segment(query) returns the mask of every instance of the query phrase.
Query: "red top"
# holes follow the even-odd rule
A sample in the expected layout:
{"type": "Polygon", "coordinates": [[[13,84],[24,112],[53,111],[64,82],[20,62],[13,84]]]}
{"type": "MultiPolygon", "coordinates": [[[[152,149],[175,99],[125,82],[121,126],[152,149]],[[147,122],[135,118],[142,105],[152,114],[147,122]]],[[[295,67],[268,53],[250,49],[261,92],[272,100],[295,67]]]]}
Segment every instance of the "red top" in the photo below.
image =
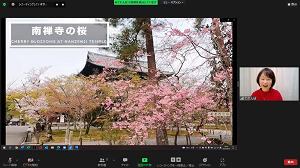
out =
{"type": "Polygon", "coordinates": [[[279,91],[276,90],[272,88],[268,91],[267,92],[263,92],[260,87],[260,89],[254,92],[253,92],[251,96],[256,97],[256,100],[259,101],[283,101],[282,97],[279,91]]]}

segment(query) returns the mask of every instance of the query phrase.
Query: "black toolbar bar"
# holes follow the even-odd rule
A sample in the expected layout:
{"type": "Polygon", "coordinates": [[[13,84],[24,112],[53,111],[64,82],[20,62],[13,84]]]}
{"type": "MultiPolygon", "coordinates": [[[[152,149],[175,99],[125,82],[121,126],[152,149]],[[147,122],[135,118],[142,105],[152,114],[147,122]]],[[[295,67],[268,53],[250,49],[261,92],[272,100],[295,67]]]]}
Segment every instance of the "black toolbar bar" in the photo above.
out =
{"type": "MultiPolygon", "coordinates": [[[[232,159],[229,157],[219,157],[203,156],[196,159],[190,159],[189,156],[181,156],[175,155],[173,156],[165,156],[162,158],[158,159],[151,157],[144,156],[138,157],[127,156],[119,157],[100,156],[92,159],[88,159],[89,164],[87,165],[94,167],[228,167],[232,166],[232,159]]],[[[3,167],[45,167],[46,165],[51,166],[49,165],[54,164],[58,167],[62,167],[64,164],[60,164],[61,158],[55,157],[55,161],[44,158],[37,156],[24,156],[20,157],[16,156],[8,156],[6,157],[2,157],[1,160],[3,167]]],[[[84,163],[87,160],[83,159],[84,160],[78,160],[78,164],[84,163]]],[[[68,158],[64,158],[64,163],[68,162],[68,158]]]]}
{"type": "Polygon", "coordinates": [[[81,145],[83,146],[77,145],[7,145],[1,147],[1,150],[237,150],[237,146],[233,145],[234,146],[219,146],[215,145],[201,146],[159,146],[155,145],[139,146],[131,146],[127,145],[125,146],[117,145],[113,146],[107,145],[81,145]]]}

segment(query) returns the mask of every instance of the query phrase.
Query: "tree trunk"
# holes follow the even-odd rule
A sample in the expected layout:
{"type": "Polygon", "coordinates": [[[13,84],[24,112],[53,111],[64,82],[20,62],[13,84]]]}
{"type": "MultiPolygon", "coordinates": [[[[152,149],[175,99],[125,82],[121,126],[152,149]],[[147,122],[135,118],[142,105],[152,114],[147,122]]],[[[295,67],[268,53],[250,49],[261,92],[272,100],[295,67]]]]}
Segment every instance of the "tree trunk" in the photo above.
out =
{"type": "Polygon", "coordinates": [[[86,123],[83,119],[83,129],[86,129],[86,123]]]}
{"type": "Polygon", "coordinates": [[[47,116],[46,123],[46,129],[47,135],[46,142],[49,142],[53,140],[52,135],[52,129],[51,128],[52,124],[53,123],[49,122],[49,120],[47,116]]]}
{"type": "Polygon", "coordinates": [[[70,128],[70,119],[69,117],[67,124],[67,130],[71,129],[70,128]]]}
{"type": "MultiPolygon", "coordinates": [[[[222,62],[222,66],[226,69],[229,67],[231,67],[231,62],[229,57],[227,53],[226,47],[225,46],[223,37],[221,37],[221,32],[220,29],[219,25],[216,23],[219,21],[214,21],[213,19],[213,25],[215,26],[214,33],[217,37],[219,37],[221,38],[217,38],[217,44],[221,53],[223,61],[220,62],[222,62]]],[[[230,103],[232,103],[232,90],[233,92],[232,80],[230,77],[230,72],[229,74],[226,70],[227,74],[226,72],[227,79],[226,77],[226,82],[228,85],[228,92],[227,96],[229,104],[230,103]]],[[[229,107],[230,116],[231,128],[231,136],[233,136],[232,121],[232,107],[233,106],[229,107]]]]}
{"type": "Polygon", "coordinates": [[[226,82],[228,85],[229,90],[228,101],[231,102],[232,102],[232,79],[230,77],[230,73],[228,73],[227,68],[231,67],[231,62],[227,52],[226,46],[225,46],[223,37],[222,36],[218,22],[213,19],[213,26],[215,27],[214,29],[214,33],[217,38],[216,37],[216,41],[218,48],[218,49],[221,54],[221,63],[223,67],[227,73],[226,72],[227,79],[226,77],[226,82]]]}
{"type": "Polygon", "coordinates": [[[175,136],[174,145],[177,145],[177,139],[179,132],[179,126],[177,124],[177,128],[175,136]]]}
{"type": "Polygon", "coordinates": [[[190,134],[188,130],[188,128],[189,127],[185,126],[186,127],[187,135],[187,145],[191,145],[191,141],[190,134]]]}
{"type": "Polygon", "coordinates": [[[67,126],[65,138],[65,144],[67,145],[69,142],[69,138],[70,124],[70,119],[68,116],[67,126]]]}
{"type": "Polygon", "coordinates": [[[65,142],[66,145],[68,145],[69,141],[69,129],[66,129],[65,142]]]}
{"type": "Polygon", "coordinates": [[[77,130],[77,120],[75,116],[74,121],[74,129],[77,130]]]}
{"type": "Polygon", "coordinates": [[[36,125],[36,130],[37,132],[41,132],[42,131],[42,127],[40,122],[37,122],[36,125]]]}
{"type": "Polygon", "coordinates": [[[70,131],[69,138],[69,145],[72,145],[73,141],[73,131],[70,131]]]}
{"type": "Polygon", "coordinates": [[[157,145],[169,145],[167,134],[167,132],[164,126],[165,125],[162,125],[156,128],[156,139],[157,145]]]}
{"type": "Polygon", "coordinates": [[[224,68],[228,68],[230,65],[231,64],[230,59],[227,53],[226,46],[225,48],[224,40],[221,33],[219,25],[219,22],[213,19],[212,20],[214,28],[214,34],[216,35],[216,39],[219,50],[221,54],[222,59],[223,57],[224,63],[223,62],[222,65],[223,63],[224,68]],[[225,62],[225,65],[228,65],[226,66],[224,66],[224,65],[225,62]]]}
{"type": "Polygon", "coordinates": [[[187,145],[189,145],[188,136],[187,134],[186,136],[186,141],[187,145]]]}
{"type": "Polygon", "coordinates": [[[39,144],[39,132],[37,132],[39,131],[35,132],[35,143],[38,144],[39,144]]]}
{"type": "MultiPolygon", "coordinates": [[[[155,77],[156,72],[156,68],[155,55],[153,41],[152,29],[150,28],[151,24],[151,18],[145,18],[144,22],[148,27],[144,29],[146,41],[146,47],[147,55],[151,55],[149,56],[147,56],[148,68],[148,76],[149,80],[154,84],[152,85],[157,85],[158,83],[158,78],[155,77]]],[[[156,137],[157,145],[166,145],[170,144],[168,142],[167,132],[164,126],[165,125],[158,127],[156,130],[156,137]]]]}
{"type": "Polygon", "coordinates": [[[89,132],[91,124],[89,121],[88,124],[87,123],[86,128],[85,135],[89,134],[89,132]]]}
{"type": "Polygon", "coordinates": [[[154,51],[153,38],[152,31],[150,27],[151,25],[151,18],[145,18],[145,25],[149,25],[148,26],[145,30],[146,46],[147,55],[151,55],[149,56],[147,56],[148,68],[148,74],[149,80],[152,80],[153,84],[158,84],[156,77],[155,79],[156,69],[155,55],[154,51]]]}
{"type": "Polygon", "coordinates": [[[82,145],[82,121],[83,123],[82,118],[81,116],[80,121],[80,133],[79,137],[80,145],[82,145]]]}
{"type": "Polygon", "coordinates": [[[231,132],[231,136],[233,139],[233,118],[232,113],[233,115],[232,108],[231,106],[230,108],[230,120],[231,132]]]}

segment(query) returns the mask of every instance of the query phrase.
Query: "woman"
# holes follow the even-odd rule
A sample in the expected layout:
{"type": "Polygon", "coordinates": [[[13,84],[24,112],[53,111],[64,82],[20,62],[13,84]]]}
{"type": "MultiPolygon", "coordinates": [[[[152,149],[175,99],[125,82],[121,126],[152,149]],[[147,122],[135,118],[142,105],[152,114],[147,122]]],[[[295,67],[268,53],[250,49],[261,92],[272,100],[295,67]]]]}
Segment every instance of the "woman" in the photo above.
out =
{"type": "Polygon", "coordinates": [[[252,93],[251,97],[256,97],[256,100],[259,101],[283,101],[282,97],[280,93],[280,92],[272,88],[274,86],[276,79],[275,81],[275,76],[274,72],[271,69],[267,68],[263,68],[259,73],[257,77],[257,82],[260,87],[260,89],[252,93]]]}

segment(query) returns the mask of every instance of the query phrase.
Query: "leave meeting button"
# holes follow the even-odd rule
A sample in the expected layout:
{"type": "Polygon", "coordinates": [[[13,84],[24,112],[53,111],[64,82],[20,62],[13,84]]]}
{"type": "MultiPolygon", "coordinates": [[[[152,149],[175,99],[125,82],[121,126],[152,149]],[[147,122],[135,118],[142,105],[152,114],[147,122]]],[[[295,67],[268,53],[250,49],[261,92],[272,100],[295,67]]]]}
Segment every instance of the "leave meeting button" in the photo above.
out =
{"type": "Polygon", "coordinates": [[[285,159],[284,161],[284,165],[297,165],[297,159],[285,159]]]}

